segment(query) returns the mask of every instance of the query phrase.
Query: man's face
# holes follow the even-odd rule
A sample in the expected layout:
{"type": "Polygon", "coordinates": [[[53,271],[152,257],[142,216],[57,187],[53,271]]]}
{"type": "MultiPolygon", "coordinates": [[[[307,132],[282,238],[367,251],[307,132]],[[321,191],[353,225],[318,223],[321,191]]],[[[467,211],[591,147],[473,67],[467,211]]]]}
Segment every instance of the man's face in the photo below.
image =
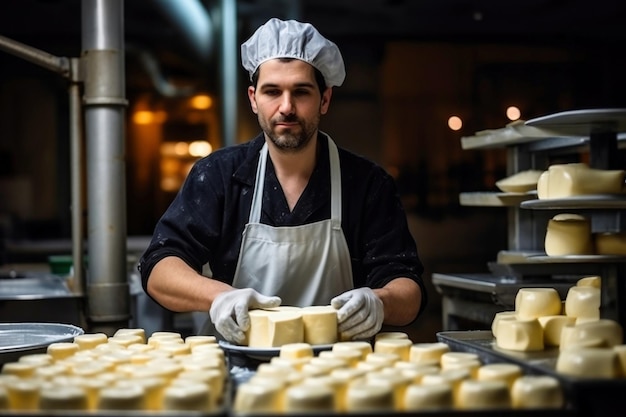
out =
{"type": "Polygon", "coordinates": [[[259,69],[258,80],[256,88],[252,86],[247,90],[252,109],[257,114],[259,123],[265,134],[279,149],[295,151],[305,147],[317,131],[321,115],[326,113],[328,109],[332,91],[329,87],[321,97],[315,78],[314,67],[298,59],[288,60],[273,59],[262,64],[259,69]]]}

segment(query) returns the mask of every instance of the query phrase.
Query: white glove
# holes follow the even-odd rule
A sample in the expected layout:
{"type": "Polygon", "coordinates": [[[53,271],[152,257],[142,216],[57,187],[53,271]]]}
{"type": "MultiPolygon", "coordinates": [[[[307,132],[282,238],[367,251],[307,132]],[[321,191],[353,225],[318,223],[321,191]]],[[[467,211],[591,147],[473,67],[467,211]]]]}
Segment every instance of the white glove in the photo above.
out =
{"type": "Polygon", "coordinates": [[[282,300],[278,296],[268,297],[263,295],[251,288],[244,288],[223,292],[216,297],[211,306],[209,313],[211,320],[214,324],[217,331],[228,341],[237,344],[242,344],[245,340],[245,332],[250,328],[250,321],[248,313],[248,309],[259,308],[268,308],[280,306],[282,300]]]}
{"type": "Polygon", "coordinates": [[[337,310],[338,324],[338,330],[344,339],[366,339],[372,337],[381,330],[384,319],[384,309],[382,301],[368,286],[347,291],[331,300],[331,305],[337,310]]]}

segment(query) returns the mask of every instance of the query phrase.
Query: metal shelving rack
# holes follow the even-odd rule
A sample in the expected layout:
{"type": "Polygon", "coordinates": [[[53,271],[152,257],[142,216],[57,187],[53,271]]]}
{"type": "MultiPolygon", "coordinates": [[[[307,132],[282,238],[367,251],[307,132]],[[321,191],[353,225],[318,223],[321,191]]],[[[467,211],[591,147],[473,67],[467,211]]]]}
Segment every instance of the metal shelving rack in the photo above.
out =
{"type": "MultiPolygon", "coordinates": [[[[626,195],[608,195],[584,196],[565,199],[539,200],[535,193],[472,192],[460,194],[461,205],[505,208],[508,213],[508,248],[498,253],[496,262],[489,264],[492,274],[433,274],[433,283],[443,296],[442,308],[443,326],[445,330],[460,330],[454,317],[462,317],[488,325],[497,311],[512,310],[515,292],[523,286],[550,286],[558,289],[563,297],[575,277],[585,275],[599,275],[603,277],[602,306],[602,317],[613,318],[626,326],[626,286],[625,277],[626,257],[619,256],[551,257],[545,255],[544,242],[547,222],[558,211],[583,212],[591,218],[592,230],[596,232],[614,232],[626,230],[624,219],[626,212],[626,195]]],[[[598,169],[621,169],[618,151],[626,146],[626,109],[593,109],[557,113],[526,121],[514,122],[500,129],[486,130],[460,140],[463,149],[507,148],[507,170],[509,175],[528,169],[547,169],[551,156],[569,153],[588,153],[590,167],[598,169]]]]}

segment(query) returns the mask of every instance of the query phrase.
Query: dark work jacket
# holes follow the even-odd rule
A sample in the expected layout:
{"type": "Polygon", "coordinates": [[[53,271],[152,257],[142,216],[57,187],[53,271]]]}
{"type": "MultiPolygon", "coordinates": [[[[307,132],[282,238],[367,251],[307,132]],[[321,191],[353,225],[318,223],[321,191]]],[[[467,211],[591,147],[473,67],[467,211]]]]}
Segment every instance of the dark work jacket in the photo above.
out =
{"type": "MultiPolygon", "coordinates": [[[[150,244],[140,260],[139,269],[145,290],[151,270],[158,261],[168,256],[178,256],[199,273],[207,262],[215,279],[231,284],[235,274],[244,227],[248,222],[260,150],[265,142],[262,134],[249,142],[220,149],[195,163],[180,191],[157,224],[150,244]]],[[[380,288],[396,277],[405,277],[415,280],[422,288],[422,311],[426,304],[426,289],[422,281],[423,266],[418,256],[415,242],[408,228],[406,216],[401,204],[393,178],[373,162],[340,148],[339,153],[341,169],[342,201],[342,228],[350,252],[354,286],[380,288]]],[[[309,182],[294,209],[290,211],[270,158],[266,167],[261,223],[277,226],[296,226],[330,218],[330,180],[327,136],[319,133],[317,162],[309,182]]]]}

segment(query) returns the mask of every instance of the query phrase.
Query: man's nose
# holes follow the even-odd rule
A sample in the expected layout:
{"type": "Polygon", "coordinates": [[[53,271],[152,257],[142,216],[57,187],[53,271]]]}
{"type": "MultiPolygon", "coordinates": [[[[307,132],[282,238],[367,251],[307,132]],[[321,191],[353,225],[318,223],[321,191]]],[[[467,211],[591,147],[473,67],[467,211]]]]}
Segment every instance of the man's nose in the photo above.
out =
{"type": "Polygon", "coordinates": [[[290,93],[286,92],[282,95],[279,111],[284,114],[292,114],[294,110],[293,99],[292,95],[290,93]]]}

